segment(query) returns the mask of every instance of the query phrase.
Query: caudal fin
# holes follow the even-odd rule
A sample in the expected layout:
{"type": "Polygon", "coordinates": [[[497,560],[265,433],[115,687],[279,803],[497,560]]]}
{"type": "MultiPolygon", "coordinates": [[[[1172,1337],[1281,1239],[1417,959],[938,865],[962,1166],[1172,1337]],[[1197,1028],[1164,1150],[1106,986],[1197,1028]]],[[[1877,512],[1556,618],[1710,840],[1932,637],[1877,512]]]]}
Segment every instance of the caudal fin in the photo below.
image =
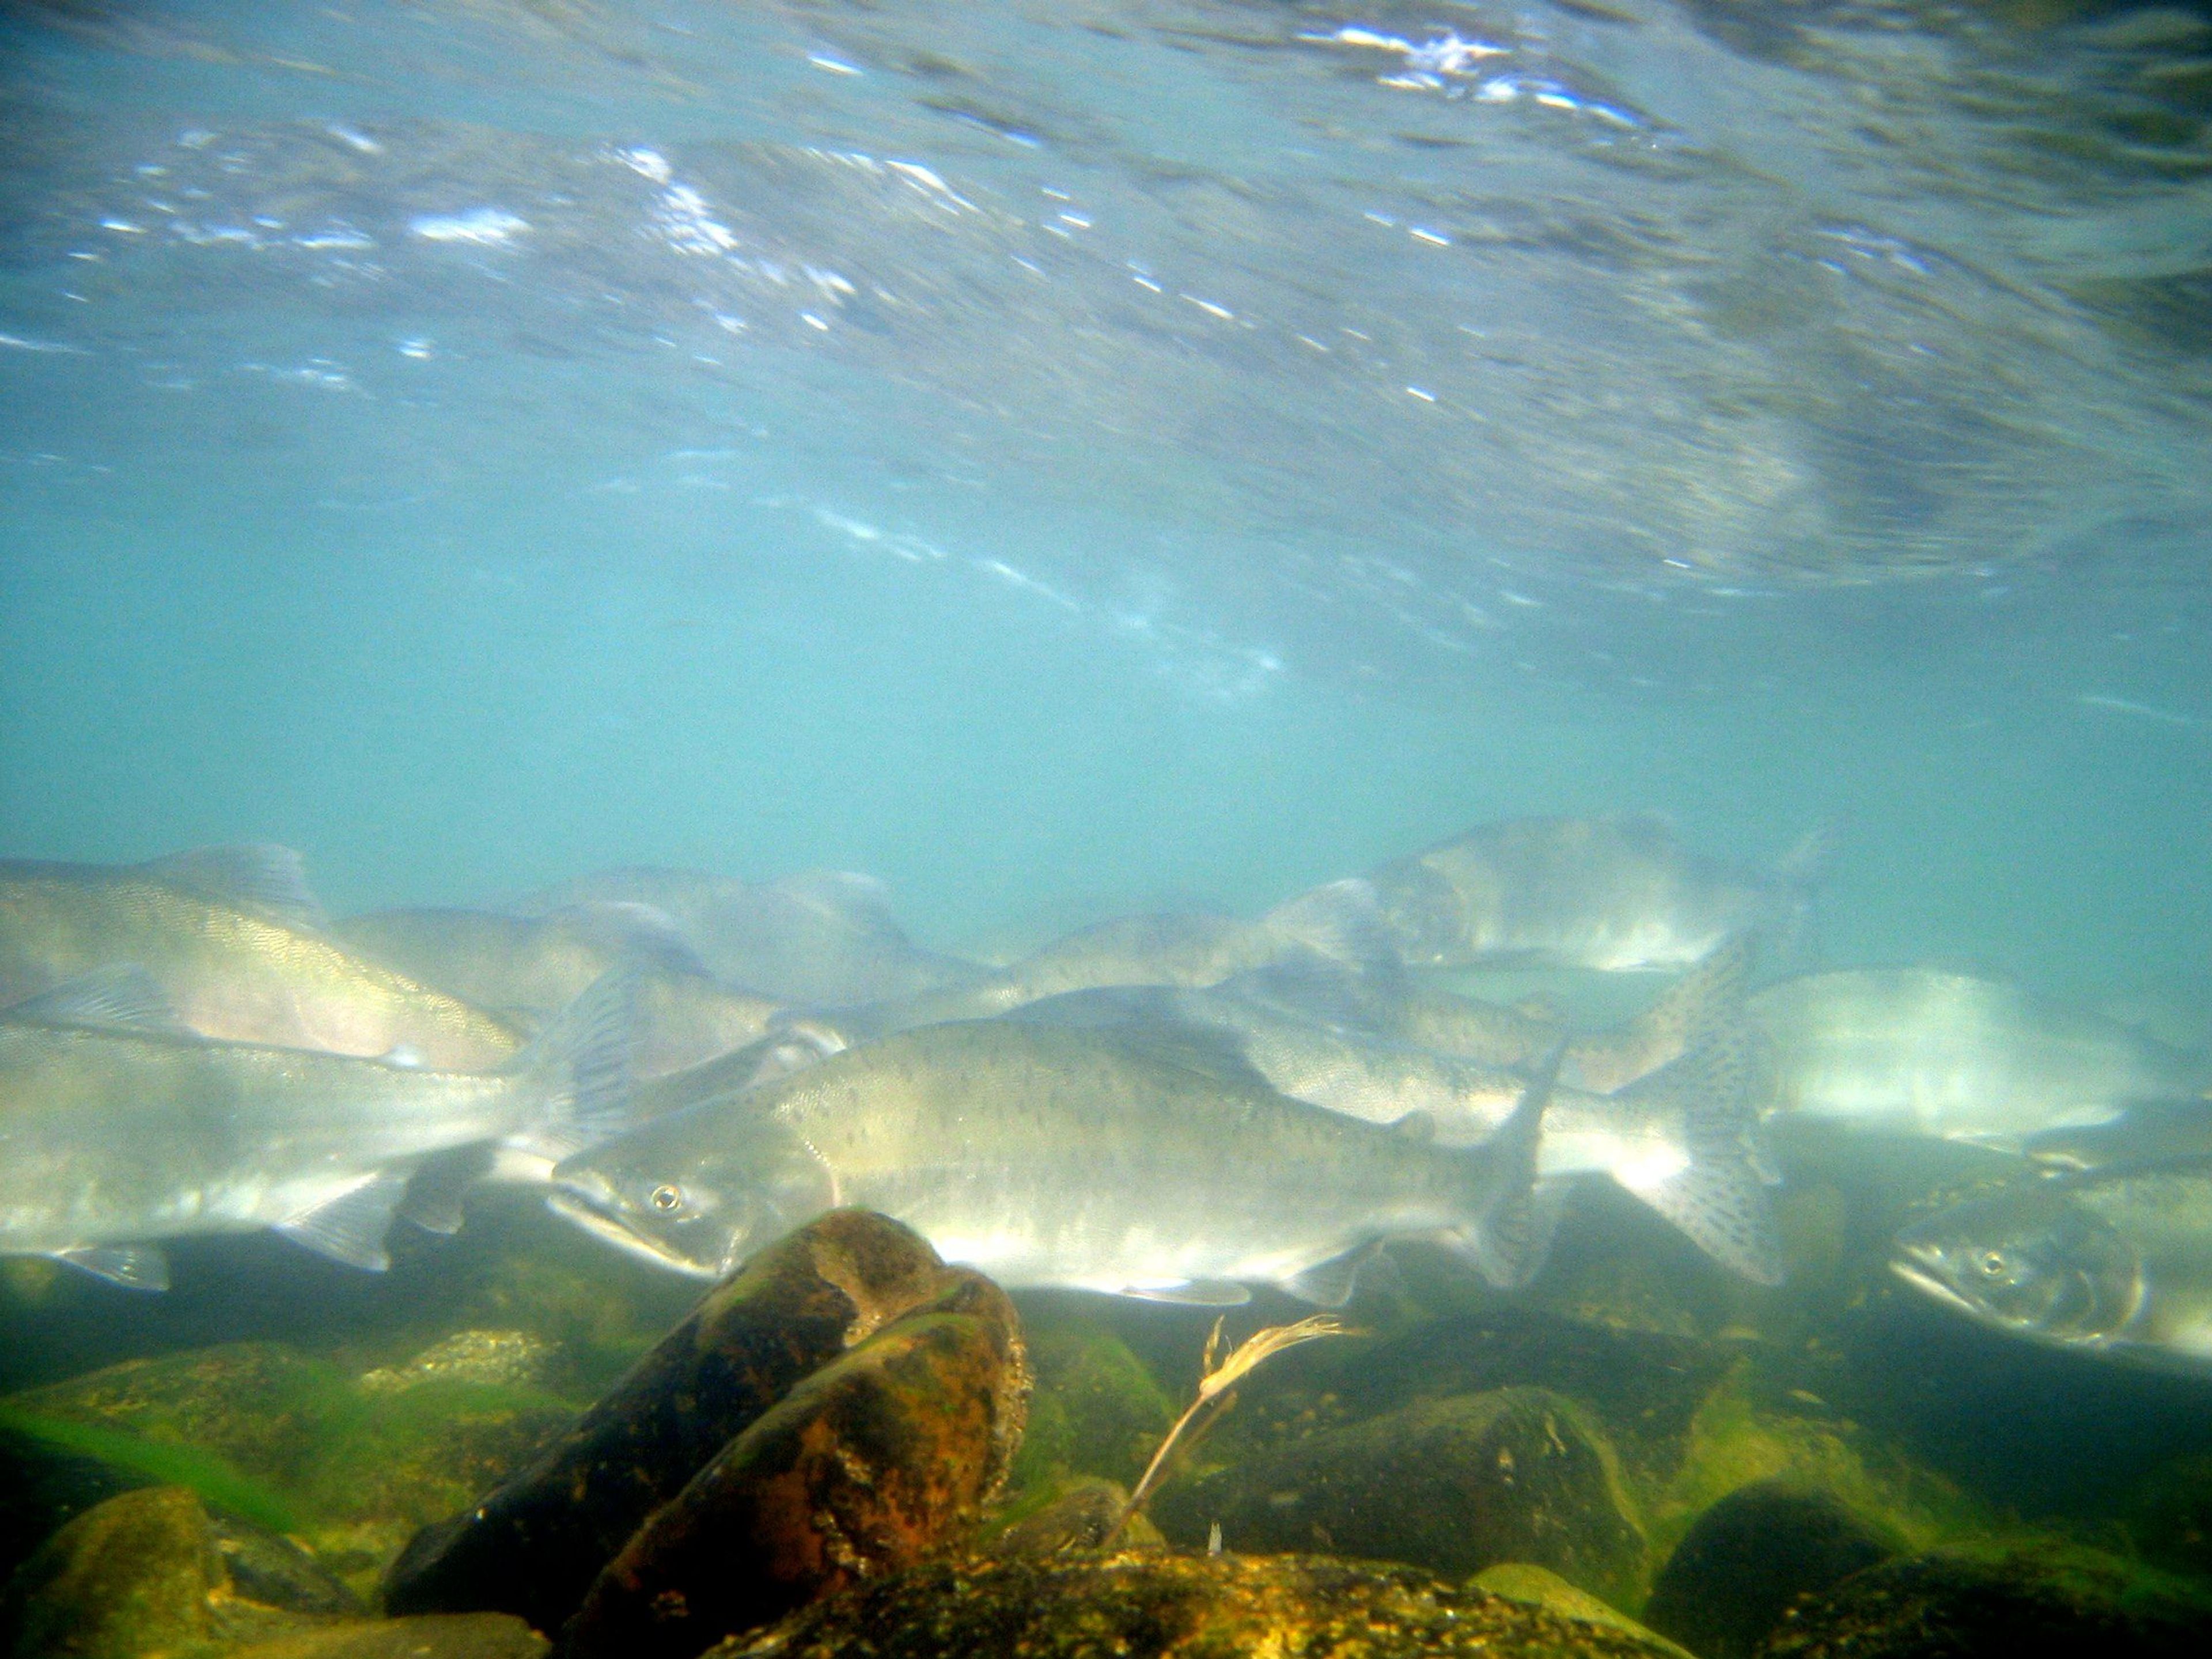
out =
{"type": "Polygon", "coordinates": [[[1690,1052],[1725,1038],[1739,1026],[1758,955],[1758,936],[1743,932],[1717,945],[1641,1013],[1617,1027],[1572,1042],[1563,1066],[1563,1078],[1571,1086],[1609,1094],[1663,1067],[1690,1052]]]}
{"type": "Polygon", "coordinates": [[[631,1127],[635,1112],[632,1064],[637,1034],[637,1003],[641,970],[623,966],[601,975],[510,1063],[507,1070],[535,1084],[541,1103],[533,1122],[507,1144],[526,1154],[555,1162],[631,1127]]]}
{"type": "Polygon", "coordinates": [[[1382,912],[1380,896],[1372,884],[1362,878],[1334,881],[1286,901],[1266,913],[1261,923],[1293,948],[1362,972],[1389,971],[1400,964],[1382,912]]]}
{"type": "Polygon", "coordinates": [[[1555,1047],[1530,1075],[1510,1115],[1491,1139],[1465,1153],[1482,1166],[1486,1200],[1475,1221],[1450,1241],[1494,1287],[1507,1290],[1521,1288],[1533,1280],[1548,1255],[1564,1198],[1561,1183],[1536,1181],[1543,1116],[1555,1085],[1564,1049],[1555,1047]]]}
{"type": "Polygon", "coordinates": [[[1612,1170],[1616,1182],[1674,1225],[1717,1262],[1755,1284],[1778,1285],[1784,1276],[1783,1255],[1767,1193],[1768,1167],[1759,1134],[1756,1097],[1759,1070],[1752,1039],[1741,1033],[1723,1035],[1611,1097],[1634,1113],[1656,1115],[1679,1124],[1679,1158],[1626,1164],[1612,1170]]]}

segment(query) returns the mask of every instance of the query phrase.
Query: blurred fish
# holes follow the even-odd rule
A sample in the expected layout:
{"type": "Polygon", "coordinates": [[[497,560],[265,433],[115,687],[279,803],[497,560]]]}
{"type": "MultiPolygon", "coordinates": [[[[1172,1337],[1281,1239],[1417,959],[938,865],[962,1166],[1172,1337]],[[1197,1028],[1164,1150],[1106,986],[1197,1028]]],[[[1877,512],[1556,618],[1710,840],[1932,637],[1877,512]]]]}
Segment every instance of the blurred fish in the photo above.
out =
{"type": "Polygon", "coordinates": [[[2118,1022],[2040,999],[2008,983],[1928,969],[1847,970],[1785,980],[1759,991],[1747,1005],[1750,1021],[1766,1038],[1776,1077],[1775,1107],[1783,1113],[2017,1150],[2028,1137],[2051,1129],[2107,1122],[2136,1102],[2197,1098],[2212,1080],[2205,1059],[2172,1049],[2118,1022]]]}
{"type": "Polygon", "coordinates": [[[854,1029],[877,1035],[929,1024],[989,1018],[1049,997],[1103,987],[1206,987],[1267,969],[1311,967],[1332,977],[1392,965],[1376,896],[1367,883],[1355,879],[1336,882],[1298,896],[1254,920],[1206,912],[1165,913],[1113,919],[1083,928],[974,983],[854,1011],[854,1029]]]}
{"type": "Polygon", "coordinates": [[[394,971],[362,960],[314,928],[320,912],[305,887],[297,854],[278,847],[213,848],[124,867],[8,860],[0,864],[0,1002],[18,1002],[114,963],[134,963],[153,980],[178,1020],[202,1035],[226,1040],[394,1059],[444,1071],[500,1066],[520,1048],[523,1035],[507,1022],[394,971]]]}
{"type": "Polygon", "coordinates": [[[1891,1266],[1899,1277],[1942,1304],[1993,1328],[2049,1346],[2212,1377],[2212,1163],[2033,1182],[2013,1191],[1964,1203],[1916,1224],[1899,1234],[1891,1266]]]}
{"type": "Polygon", "coordinates": [[[503,1143],[551,1161],[629,1123],[627,1055],[633,998],[625,976],[611,975],[499,1071],[444,1073],[331,1054],[209,1040],[180,1025],[145,975],[126,967],[106,969],[10,1008],[0,1020],[0,1254],[49,1255],[133,1288],[163,1288],[167,1264],[152,1240],[271,1228],[309,1249],[362,1268],[385,1267],[384,1234],[419,1161],[468,1143],[503,1143]]]}
{"type": "Polygon", "coordinates": [[[1370,872],[1394,947],[1407,967],[1460,967],[1500,961],[1528,960],[1609,970],[1683,967],[1701,959],[1736,933],[1759,931],[1786,943],[1801,923],[1830,855],[1832,836],[1816,831],[1771,870],[1743,869],[1692,854],[1662,817],[1639,816],[1617,818],[1532,817],[1480,826],[1423,852],[1390,861],[1370,872]]]}
{"type": "Polygon", "coordinates": [[[845,1052],[780,1081],[660,1119],[564,1163],[556,1172],[555,1209],[608,1241],[676,1270],[710,1278],[818,1212],[840,1204],[873,1207],[916,1227],[949,1259],[973,1264],[1009,1285],[1054,1285],[1182,1301],[1237,1304],[1250,1283],[1276,1284],[1316,1303],[1341,1304],[1359,1265],[1384,1238],[1415,1234],[1448,1237],[1499,1283],[1517,1281],[1547,1076],[1529,1085],[1505,1125],[1482,1146],[1455,1150],[1290,1099],[1204,1047],[1024,1024],[978,1022],[925,1027],[845,1052]]]}
{"type": "Polygon", "coordinates": [[[617,965],[638,965],[638,1025],[633,1070],[642,1079],[681,1070],[755,1042],[769,1031],[780,1009],[767,998],[726,987],[709,976],[693,950],[666,915],[641,903],[595,902],[530,917],[459,908],[392,909],[349,918],[331,925],[331,936],[370,958],[532,1030],[617,965]]]}
{"type": "Polygon", "coordinates": [[[611,903],[644,906],[665,917],[710,974],[727,986],[786,1003],[828,1007],[886,1000],[979,981],[988,973],[981,966],[920,948],[906,935],[890,912],[882,884],[865,875],[833,872],[808,872],[758,884],[696,872],[629,866],[605,872],[542,890],[504,908],[520,916],[547,916],[581,906],[611,903]]]}
{"type": "Polygon", "coordinates": [[[2101,1123],[2043,1131],[2027,1139],[2024,1150],[2040,1169],[2054,1173],[2168,1165],[2212,1158],[2212,1101],[2200,1099],[2184,1102],[2145,1102],[2131,1105],[2123,1115],[2101,1123]]]}
{"type": "MultiPolygon", "coordinates": [[[[1735,1018],[1741,998],[1740,975],[1734,997],[1716,994],[1705,1016],[1666,1048],[1657,1068],[1609,1093],[1555,1085],[1543,1119],[1536,1169],[1542,1185],[1537,1214],[1547,1235],[1565,1193],[1557,1184],[1581,1176],[1607,1176],[1667,1218],[1723,1266],[1759,1284],[1778,1284],[1784,1272],[1757,1139],[1756,1062],[1735,1018]]],[[[1210,989],[1157,988],[1081,992],[1036,1002],[1011,1017],[1020,1021],[1163,1033],[1184,1042],[1214,1042],[1282,1094],[1355,1117],[1431,1134],[1441,1146],[1480,1146],[1507,1123],[1526,1083],[1516,1068],[1382,1042],[1358,1030],[1319,1024],[1247,993],[1243,981],[1210,989]]],[[[1577,1052],[1569,1042],[1558,1064],[1563,1079],[1577,1052]]],[[[1600,1044],[1601,1066],[1612,1065],[1618,1049],[1600,1044]]]]}

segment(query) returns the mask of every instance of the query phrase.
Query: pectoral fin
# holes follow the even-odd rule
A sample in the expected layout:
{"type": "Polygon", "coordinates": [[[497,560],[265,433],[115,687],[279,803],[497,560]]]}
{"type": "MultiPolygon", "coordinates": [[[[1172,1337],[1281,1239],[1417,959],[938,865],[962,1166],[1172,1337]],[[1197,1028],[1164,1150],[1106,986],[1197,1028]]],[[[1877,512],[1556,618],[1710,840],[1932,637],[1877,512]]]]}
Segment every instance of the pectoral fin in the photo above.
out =
{"type": "Polygon", "coordinates": [[[165,1291],[170,1285],[168,1265],[163,1251],[151,1245],[125,1245],[122,1246],[79,1247],[52,1252],[53,1258],[124,1289],[144,1292],[165,1291]]]}
{"type": "Polygon", "coordinates": [[[1123,1293],[1133,1297],[1168,1304],[1213,1307],[1243,1306],[1251,1297],[1247,1286],[1232,1281],[1215,1280],[1195,1280],[1167,1285],[1125,1287],[1123,1293]]]}

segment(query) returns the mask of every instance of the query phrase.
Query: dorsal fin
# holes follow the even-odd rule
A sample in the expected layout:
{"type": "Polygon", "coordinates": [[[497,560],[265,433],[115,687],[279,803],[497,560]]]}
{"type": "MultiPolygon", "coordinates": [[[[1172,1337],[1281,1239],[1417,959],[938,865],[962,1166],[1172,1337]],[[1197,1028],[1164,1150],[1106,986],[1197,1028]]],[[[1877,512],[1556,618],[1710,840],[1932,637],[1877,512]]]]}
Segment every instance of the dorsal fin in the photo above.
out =
{"type": "Polygon", "coordinates": [[[0,1011],[0,1018],[9,1022],[176,1037],[193,1037],[198,1036],[178,1018],[156,981],[142,967],[120,963],[96,969],[0,1011]]]}
{"type": "Polygon", "coordinates": [[[137,866],[142,873],[162,884],[293,927],[319,929],[328,918],[307,882],[302,856],[293,849],[276,844],[252,843],[193,849],[149,860],[137,866]]]}
{"type": "Polygon", "coordinates": [[[833,915],[886,944],[903,945],[909,943],[891,908],[888,886],[878,878],[855,872],[817,869],[785,876],[768,884],[770,888],[824,915],[833,915]]]}

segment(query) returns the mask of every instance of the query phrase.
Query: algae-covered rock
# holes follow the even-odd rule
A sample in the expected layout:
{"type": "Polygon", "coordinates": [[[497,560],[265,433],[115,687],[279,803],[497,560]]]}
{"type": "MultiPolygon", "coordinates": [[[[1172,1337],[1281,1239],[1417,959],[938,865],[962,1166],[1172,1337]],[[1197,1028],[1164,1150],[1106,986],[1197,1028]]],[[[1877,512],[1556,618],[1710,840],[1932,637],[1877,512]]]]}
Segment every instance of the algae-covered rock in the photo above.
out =
{"type": "Polygon", "coordinates": [[[1469,1580],[1469,1587],[1547,1609],[1563,1617],[1591,1622],[1630,1633],[1680,1659],[1690,1659],[1682,1649],[1599,1598],[1566,1582],[1547,1568],[1527,1563],[1513,1562],[1490,1566],[1469,1580]]]}
{"type": "Polygon", "coordinates": [[[233,1650],[225,1659],[538,1659],[547,1651],[548,1643],[520,1620],[504,1613],[426,1614],[394,1620],[356,1620],[233,1650]]]}
{"type": "Polygon", "coordinates": [[[1323,1431],[1168,1488],[1155,1506],[1161,1529],[1179,1543],[1201,1542],[1218,1522],[1227,1548],[1241,1552],[1316,1550],[1411,1563],[1459,1577],[1503,1561],[1533,1562],[1609,1599],[1627,1599],[1640,1583],[1645,1553],[1642,1534],[1627,1510],[1604,1439],[1573,1402],[1542,1389],[1511,1389],[1421,1402],[1352,1426],[1323,1431]]]}
{"type": "Polygon", "coordinates": [[[89,1455],[55,1445],[39,1437],[7,1429],[5,1413],[0,1413],[0,1492],[7,1495],[0,1505],[0,1582],[70,1518],[118,1493],[149,1483],[149,1477],[119,1469],[89,1455]]]}
{"type": "Polygon", "coordinates": [[[75,1517],[20,1566],[0,1596],[0,1654],[12,1659],[137,1659],[142,1656],[189,1653],[207,1648],[214,1638],[209,1598],[226,1580],[204,1507],[195,1494],[179,1487],[149,1487],[120,1494],[75,1517]]]}
{"type": "Polygon", "coordinates": [[[1418,1569],[1298,1556],[1186,1555],[1155,1551],[1115,1554],[933,1561],[813,1606],[771,1631],[714,1649],[714,1659],[970,1659],[1018,1654],[1024,1659],[1227,1659],[1242,1655],[1295,1659],[1679,1659],[1665,1644],[1473,1589],[1457,1589],[1418,1569]]]}
{"type": "Polygon", "coordinates": [[[1662,1569],[1644,1610],[1645,1622],[1706,1659],[1748,1659],[1798,1595],[1823,1589],[1896,1553],[1899,1546],[1828,1492],[1771,1479],[1741,1487],[1706,1510],[1692,1525],[1662,1569]]]}
{"type": "Polygon", "coordinates": [[[605,1397],[507,1483],[415,1538],[387,1576],[384,1604],[393,1613],[489,1609],[515,1613],[543,1631],[556,1631],[577,1607],[593,1579],[652,1511],[674,1498],[722,1449],[805,1376],[910,1308],[944,1291],[951,1273],[917,1234],[878,1215],[844,1210],[823,1216],[761,1254],[715,1290],[605,1397]]]}
{"type": "Polygon", "coordinates": [[[1091,1321],[1063,1319],[1030,1332],[1030,1358],[1036,1382],[1030,1428],[1024,1441],[1024,1464],[1042,1469],[1060,1469],[1133,1485],[1175,1419],[1178,1410],[1140,1358],[1112,1331],[1091,1321]]]}
{"type": "Polygon", "coordinates": [[[594,1583],[562,1637],[562,1650],[580,1659],[686,1659],[724,1636],[763,1625],[816,1598],[907,1565],[971,1529],[1007,1470],[1018,1435],[1028,1382],[1017,1316],[1003,1291],[978,1274],[951,1269],[952,1286],[804,1380],[735,1440],[642,1526],[594,1583]]]}
{"type": "Polygon", "coordinates": [[[2205,1650],[2204,1608],[2159,1607],[2122,1599],[2123,1584],[2021,1556],[1994,1563],[1932,1553],[1896,1559],[1845,1578],[1823,1594],[1794,1603],[1758,1651],[1761,1659],[2010,1659],[2013,1656],[2060,1655],[2096,1659],[2195,1659],[2205,1650]]]}
{"type": "Polygon", "coordinates": [[[2212,1455],[2180,1459],[2137,1485],[2125,1513],[2130,1539],[2145,1557],[2172,1571],[2212,1577],[2212,1455]]]}

